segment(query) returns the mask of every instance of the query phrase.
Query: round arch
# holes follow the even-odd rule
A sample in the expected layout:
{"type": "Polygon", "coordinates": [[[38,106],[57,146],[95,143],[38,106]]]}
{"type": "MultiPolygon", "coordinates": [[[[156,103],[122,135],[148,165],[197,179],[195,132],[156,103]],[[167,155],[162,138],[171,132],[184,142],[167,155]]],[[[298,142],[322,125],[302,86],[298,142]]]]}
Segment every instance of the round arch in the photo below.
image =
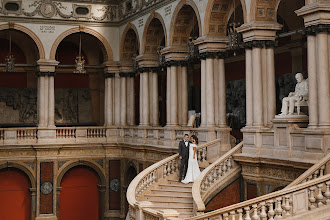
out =
{"type": "Polygon", "coordinates": [[[141,47],[140,49],[140,39],[136,26],[129,22],[126,26],[121,37],[120,50],[120,60],[123,60],[123,55],[125,39],[127,32],[131,29],[135,32],[137,39],[139,51],[140,51],[141,47]]]}
{"type": "Polygon", "coordinates": [[[170,33],[169,35],[168,46],[171,46],[173,43],[173,39],[175,32],[175,28],[174,28],[176,21],[178,15],[181,9],[186,5],[191,6],[194,11],[197,18],[198,25],[199,31],[199,35],[202,36],[202,31],[201,20],[197,5],[195,3],[193,0],[183,0],[179,2],[179,3],[176,7],[173,13],[172,18],[170,25],[170,33]]]}
{"type": "MultiPolygon", "coordinates": [[[[204,25],[204,35],[206,35],[210,34],[209,29],[210,31],[210,20],[212,12],[213,7],[216,0],[210,0],[207,5],[206,12],[205,14],[209,16],[205,16],[204,25]]],[[[228,11],[224,12],[226,14],[224,22],[226,26],[228,21],[229,20],[231,15],[235,9],[233,9],[232,5],[228,6],[230,7],[228,11]]],[[[246,5],[244,0],[239,0],[242,6],[244,22],[245,24],[247,21],[246,5]]],[[[227,0],[220,2],[223,4],[231,4],[231,0],[227,0]]],[[[226,31],[225,29],[224,31],[226,31]]]]}
{"type": "Polygon", "coordinates": [[[18,30],[26,34],[33,40],[37,47],[38,48],[39,56],[40,59],[45,59],[45,52],[44,47],[39,37],[31,30],[24,26],[16,24],[11,25],[9,24],[2,24],[4,25],[0,25],[0,31],[12,28],[13,29],[18,30]]]}
{"type": "Polygon", "coordinates": [[[91,35],[95,37],[102,43],[105,48],[106,52],[106,61],[112,61],[113,59],[113,54],[112,49],[109,43],[104,36],[100,34],[100,33],[92,29],[84,27],[85,28],[78,27],[74,27],[76,28],[72,28],[64,32],[59,36],[57,38],[53,44],[51,50],[50,54],[50,58],[51,60],[55,60],[56,52],[59,45],[62,41],[63,39],[72,34],[80,32],[86,33],[91,35]]]}
{"type": "Polygon", "coordinates": [[[163,18],[160,14],[156,12],[152,12],[150,16],[148,18],[145,24],[145,28],[144,29],[142,43],[141,53],[142,55],[145,51],[146,41],[147,36],[147,32],[149,28],[149,26],[153,19],[158,19],[162,25],[163,30],[165,38],[165,46],[167,46],[167,35],[165,23],[163,18]]]}
{"type": "Polygon", "coordinates": [[[36,188],[36,180],[34,175],[30,168],[26,165],[18,163],[12,162],[5,162],[7,163],[0,164],[0,170],[7,168],[15,168],[21,171],[26,174],[29,179],[31,184],[31,188],[36,188]]]}
{"type": "Polygon", "coordinates": [[[57,186],[60,186],[63,176],[72,168],[83,165],[91,168],[97,173],[99,177],[100,185],[106,186],[106,180],[105,175],[101,169],[99,165],[90,161],[84,160],[77,160],[66,165],[62,168],[60,170],[57,175],[56,180],[57,186]]]}

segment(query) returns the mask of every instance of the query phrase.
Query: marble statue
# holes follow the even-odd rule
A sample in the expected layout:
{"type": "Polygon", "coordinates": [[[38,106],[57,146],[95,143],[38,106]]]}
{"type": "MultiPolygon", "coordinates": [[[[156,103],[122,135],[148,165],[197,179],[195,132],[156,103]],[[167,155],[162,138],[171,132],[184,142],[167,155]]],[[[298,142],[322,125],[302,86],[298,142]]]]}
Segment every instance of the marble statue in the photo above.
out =
{"type": "Polygon", "coordinates": [[[288,97],[284,97],[282,101],[282,107],[280,116],[288,115],[292,115],[294,111],[295,103],[299,101],[307,100],[308,94],[308,81],[303,78],[303,74],[301,73],[297,73],[295,76],[297,83],[295,87],[295,91],[289,93],[288,97]]]}

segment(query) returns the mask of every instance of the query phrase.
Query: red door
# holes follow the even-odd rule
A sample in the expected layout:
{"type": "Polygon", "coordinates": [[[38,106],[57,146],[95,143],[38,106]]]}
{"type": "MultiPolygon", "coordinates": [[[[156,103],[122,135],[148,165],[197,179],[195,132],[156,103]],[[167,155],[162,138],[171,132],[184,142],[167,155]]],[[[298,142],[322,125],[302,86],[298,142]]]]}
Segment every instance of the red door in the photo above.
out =
{"type": "Polygon", "coordinates": [[[0,220],[30,220],[31,212],[31,196],[29,191],[30,185],[30,181],[26,175],[26,174],[19,170],[13,169],[8,170],[2,169],[4,170],[0,170],[0,220]]]}
{"type": "Polygon", "coordinates": [[[88,167],[76,167],[69,170],[64,176],[62,180],[61,185],[62,189],[60,195],[60,220],[98,220],[98,209],[99,205],[98,190],[97,186],[98,182],[98,178],[96,173],[88,167]]]}

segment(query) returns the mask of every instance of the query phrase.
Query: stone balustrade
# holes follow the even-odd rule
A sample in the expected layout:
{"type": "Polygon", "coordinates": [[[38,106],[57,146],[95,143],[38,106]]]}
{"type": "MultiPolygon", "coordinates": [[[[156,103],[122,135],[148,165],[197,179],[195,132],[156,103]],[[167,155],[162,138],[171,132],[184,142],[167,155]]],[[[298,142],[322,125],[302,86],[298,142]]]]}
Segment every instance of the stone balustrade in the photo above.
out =
{"type": "MultiPolygon", "coordinates": [[[[318,211],[325,208],[328,209],[330,204],[330,174],[318,178],[289,188],[288,188],[253,199],[229,206],[204,214],[190,218],[193,220],[216,219],[220,219],[227,220],[231,219],[246,220],[259,220],[288,218],[293,219],[312,219],[311,217],[325,212],[318,211]]],[[[319,218],[315,216],[314,220],[319,218]]]]}
{"type": "Polygon", "coordinates": [[[330,153],[323,158],[317,163],[307,170],[299,177],[291,183],[285,188],[287,188],[303,183],[319,178],[324,176],[325,175],[329,174],[329,168],[330,168],[328,164],[330,161],[330,153]]]}
{"type": "MultiPolygon", "coordinates": [[[[149,219],[162,219],[173,218],[178,217],[178,213],[173,210],[162,210],[162,213],[152,210],[152,203],[145,201],[138,201],[148,190],[162,181],[171,175],[176,174],[179,170],[179,154],[174,155],[169,157],[152,165],[137,175],[130,184],[127,193],[127,199],[129,204],[129,208],[130,218],[138,220],[149,219]]],[[[204,148],[215,146],[213,145],[219,146],[220,142],[220,139],[217,139],[202,145],[198,147],[199,152],[204,148]]]]}
{"type": "Polygon", "coordinates": [[[226,183],[228,183],[228,179],[236,178],[240,173],[241,169],[239,165],[232,159],[233,154],[237,153],[241,153],[243,145],[243,142],[242,142],[236,146],[218,159],[206,168],[201,174],[200,178],[193,183],[192,192],[194,204],[194,210],[195,214],[205,211],[205,203],[208,198],[215,196],[214,194],[220,191],[222,186],[227,186],[226,183]]]}

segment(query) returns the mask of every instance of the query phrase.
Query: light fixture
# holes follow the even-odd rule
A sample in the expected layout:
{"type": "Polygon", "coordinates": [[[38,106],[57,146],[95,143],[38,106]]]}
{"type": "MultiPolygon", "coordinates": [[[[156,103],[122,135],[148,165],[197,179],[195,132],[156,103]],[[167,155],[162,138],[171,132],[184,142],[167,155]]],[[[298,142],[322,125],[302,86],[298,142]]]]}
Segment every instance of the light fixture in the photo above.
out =
{"type": "Polygon", "coordinates": [[[233,22],[230,23],[227,28],[228,35],[229,39],[229,43],[228,45],[229,49],[234,51],[234,56],[236,56],[236,51],[243,47],[242,39],[242,35],[241,34],[237,32],[236,28],[241,25],[239,24],[241,23],[237,23],[236,20],[236,12],[235,14],[236,9],[235,4],[235,0],[234,1],[234,17],[233,22]]]}
{"type": "Polygon", "coordinates": [[[76,64],[76,70],[75,68],[74,73],[82,74],[86,74],[86,71],[84,67],[85,61],[84,57],[81,54],[81,49],[82,45],[81,40],[82,42],[81,38],[81,34],[80,32],[79,47],[79,54],[76,58],[75,60],[76,64]]]}
{"type": "Polygon", "coordinates": [[[194,43],[193,41],[197,39],[197,36],[195,34],[195,16],[193,16],[193,23],[192,36],[189,37],[188,46],[188,54],[187,56],[188,60],[193,60],[198,58],[199,56],[199,52],[198,48],[194,43]]]}
{"type": "Polygon", "coordinates": [[[11,52],[11,40],[12,42],[11,35],[11,30],[9,30],[9,53],[6,57],[5,59],[6,67],[6,72],[15,72],[15,58],[13,54],[11,52]]]}
{"type": "Polygon", "coordinates": [[[164,49],[164,46],[159,46],[157,51],[158,55],[158,60],[159,66],[162,70],[163,72],[166,63],[165,56],[165,55],[160,52],[164,49]]]}

